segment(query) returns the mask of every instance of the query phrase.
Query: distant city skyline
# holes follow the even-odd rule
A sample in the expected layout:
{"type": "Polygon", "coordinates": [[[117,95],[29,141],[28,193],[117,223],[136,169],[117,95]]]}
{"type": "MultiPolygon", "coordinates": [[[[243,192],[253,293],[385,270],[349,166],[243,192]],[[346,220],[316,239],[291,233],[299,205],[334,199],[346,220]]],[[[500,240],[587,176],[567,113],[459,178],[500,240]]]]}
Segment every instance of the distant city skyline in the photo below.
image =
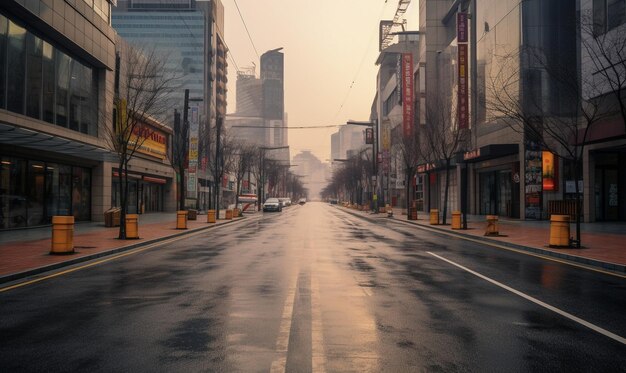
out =
{"type": "MultiPolygon", "coordinates": [[[[378,25],[380,20],[393,18],[398,1],[370,0],[323,1],[315,2],[300,0],[288,2],[273,0],[264,1],[262,6],[256,0],[238,0],[238,4],[254,44],[253,48],[233,1],[224,2],[225,14],[225,40],[229,50],[228,113],[234,113],[236,109],[236,70],[255,65],[257,77],[260,70],[259,56],[266,51],[282,47],[285,57],[285,111],[289,116],[289,127],[336,125],[344,124],[348,119],[368,120],[375,92],[376,70],[375,62],[378,55],[378,25]]],[[[330,136],[339,128],[293,129],[288,132],[290,151],[293,156],[307,149],[325,163],[331,156],[330,136]]],[[[418,3],[414,0],[405,15],[408,29],[416,30],[418,22],[418,3]]]]}

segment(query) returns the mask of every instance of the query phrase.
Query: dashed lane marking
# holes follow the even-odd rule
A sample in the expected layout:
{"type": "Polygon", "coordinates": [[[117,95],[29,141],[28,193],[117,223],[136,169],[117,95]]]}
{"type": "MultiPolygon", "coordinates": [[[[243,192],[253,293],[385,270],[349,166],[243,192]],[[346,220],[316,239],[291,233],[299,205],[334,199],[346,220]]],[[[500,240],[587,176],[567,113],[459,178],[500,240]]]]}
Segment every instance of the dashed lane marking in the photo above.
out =
{"type": "Polygon", "coordinates": [[[275,349],[277,355],[271,365],[270,372],[273,373],[280,373],[285,372],[286,368],[287,356],[290,333],[294,309],[297,281],[297,276],[296,274],[295,279],[289,288],[285,301],[282,314],[280,326],[275,349]]]}
{"type": "Polygon", "coordinates": [[[311,327],[312,335],[312,371],[315,373],[325,373],[326,371],[325,349],[323,337],[323,327],[321,311],[319,282],[316,275],[312,272],[311,281],[311,315],[312,329],[311,327]]]}

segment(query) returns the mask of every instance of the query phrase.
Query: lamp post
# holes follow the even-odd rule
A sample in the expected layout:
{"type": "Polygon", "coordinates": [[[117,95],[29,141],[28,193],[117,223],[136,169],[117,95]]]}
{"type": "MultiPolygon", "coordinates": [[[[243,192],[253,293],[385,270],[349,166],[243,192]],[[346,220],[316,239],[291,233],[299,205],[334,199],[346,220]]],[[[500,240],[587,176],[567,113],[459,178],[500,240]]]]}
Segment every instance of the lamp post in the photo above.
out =
{"type": "Polygon", "coordinates": [[[350,125],[365,126],[373,128],[372,154],[372,158],[373,182],[373,189],[372,193],[373,207],[374,213],[378,213],[378,198],[377,194],[378,182],[378,169],[377,165],[378,161],[378,122],[378,118],[374,122],[366,121],[360,121],[348,120],[345,124],[350,125]]]}

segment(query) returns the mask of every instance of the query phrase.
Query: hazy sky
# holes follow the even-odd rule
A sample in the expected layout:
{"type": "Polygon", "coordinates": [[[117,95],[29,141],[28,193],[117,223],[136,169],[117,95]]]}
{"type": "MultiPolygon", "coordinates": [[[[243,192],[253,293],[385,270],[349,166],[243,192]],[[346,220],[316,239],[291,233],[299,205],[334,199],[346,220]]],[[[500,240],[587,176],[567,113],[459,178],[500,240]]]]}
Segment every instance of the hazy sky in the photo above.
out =
{"type": "MultiPolygon", "coordinates": [[[[343,124],[349,119],[368,120],[375,92],[376,68],[375,63],[378,53],[378,20],[392,18],[397,8],[397,0],[265,0],[236,0],[239,6],[259,56],[268,50],[281,47],[285,56],[285,110],[288,114],[288,126],[309,126],[343,124]]],[[[228,72],[228,112],[234,112],[236,103],[236,69],[232,60],[242,69],[255,63],[259,74],[260,64],[235,6],[235,0],[222,0],[225,10],[225,37],[230,53],[228,72]]],[[[302,150],[311,150],[320,160],[325,161],[330,157],[330,136],[337,128],[325,129],[289,129],[289,143],[292,157],[302,150]]],[[[418,22],[418,0],[413,0],[404,16],[408,23],[408,29],[416,30],[418,22]]]]}

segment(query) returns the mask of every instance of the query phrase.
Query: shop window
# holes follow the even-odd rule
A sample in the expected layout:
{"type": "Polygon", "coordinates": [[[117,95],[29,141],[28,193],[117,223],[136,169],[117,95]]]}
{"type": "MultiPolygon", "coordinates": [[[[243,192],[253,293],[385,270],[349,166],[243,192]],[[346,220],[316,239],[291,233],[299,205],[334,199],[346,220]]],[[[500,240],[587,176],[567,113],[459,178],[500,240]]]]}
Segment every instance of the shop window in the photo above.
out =
{"type": "Polygon", "coordinates": [[[91,197],[90,199],[91,183],[90,171],[91,170],[79,167],[73,167],[72,174],[72,211],[76,220],[90,220],[90,211],[91,197]]]}
{"type": "Polygon", "coordinates": [[[26,197],[28,201],[27,216],[27,226],[34,226],[43,224],[45,222],[44,207],[44,189],[45,167],[44,162],[36,161],[29,161],[28,164],[27,189],[27,193],[26,197]]]}
{"type": "Polygon", "coordinates": [[[68,216],[71,212],[72,194],[72,167],[67,165],[59,165],[59,188],[58,211],[57,210],[58,215],[68,216]]]}
{"type": "Polygon", "coordinates": [[[0,108],[6,108],[6,92],[5,77],[4,73],[7,67],[7,41],[8,23],[8,19],[0,14],[0,79],[0,108]]]}
{"type": "Polygon", "coordinates": [[[41,119],[42,87],[42,57],[43,47],[42,40],[32,34],[28,33],[26,37],[26,54],[27,58],[26,63],[26,115],[36,119],[41,119]]]}
{"type": "Polygon", "coordinates": [[[50,223],[52,216],[59,215],[59,179],[59,165],[55,163],[47,163],[46,166],[45,189],[45,193],[44,197],[46,201],[46,223],[50,223]]]}
{"type": "Polygon", "coordinates": [[[24,113],[25,77],[25,45],[26,30],[10,21],[8,27],[8,57],[7,80],[7,110],[22,114],[24,113]]]}

